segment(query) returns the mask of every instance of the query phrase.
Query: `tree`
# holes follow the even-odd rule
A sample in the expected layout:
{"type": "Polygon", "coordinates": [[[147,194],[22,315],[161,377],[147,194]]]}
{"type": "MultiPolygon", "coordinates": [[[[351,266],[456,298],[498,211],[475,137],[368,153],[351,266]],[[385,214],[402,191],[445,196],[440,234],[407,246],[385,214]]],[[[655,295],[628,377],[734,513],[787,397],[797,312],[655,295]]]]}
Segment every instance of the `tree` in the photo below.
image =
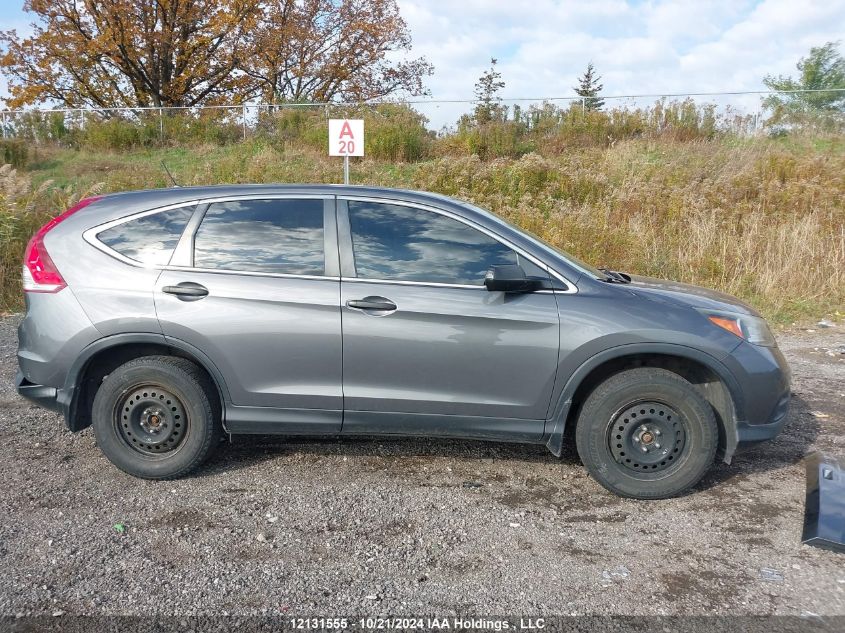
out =
{"type": "Polygon", "coordinates": [[[189,106],[230,99],[238,94],[242,79],[234,74],[245,31],[252,29],[259,0],[43,0],[25,0],[24,10],[35,14],[38,20],[30,37],[21,40],[13,30],[0,33],[0,42],[5,50],[0,62],[9,79],[9,107],[54,101],[69,106],[189,106]]]}
{"type": "Polygon", "coordinates": [[[604,100],[598,96],[603,87],[599,82],[601,77],[595,74],[595,69],[592,62],[589,62],[584,74],[579,79],[579,85],[574,88],[575,92],[583,98],[584,107],[588,110],[593,111],[600,110],[604,105],[604,100]]]}
{"type": "Polygon", "coordinates": [[[415,95],[424,94],[423,78],[432,73],[432,66],[423,58],[393,62],[394,53],[410,50],[411,40],[407,26],[400,14],[395,0],[274,0],[264,4],[259,26],[249,37],[251,56],[244,58],[240,68],[251,80],[251,93],[270,103],[285,101],[364,101],[383,97],[399,92],[415,95]]]}
{"type": "Polygon", "coordinates": [[[483,73],[475,85],[474,91],[476,103],[474,114],[475,120],[480,126],[495,119],[503,118],[506,110],[498,103],[502,100],[498,92],[505,87],[505,83],[501,78],[501,74],[496,69],[497,59],[491,58],[491,67],[483,73]]]}
{"type": "Polygon", "coordinates": [[[394,61],[392,54],[410,48],[410,35],[394,0],[25,0],[24,9],[37,17],[31,37],[21,38],[13,30],[0,33],[0,67],[8,77],[11,108],[52,101],[71,107],[160,107],[239,103],[256,96],[268,101],[355,100],[386,96],[404,90],[416,95],[423,92],[422,78],[432,72],[426,60],[394,61]]]}
{"type": "Polygon", "coordinates": [[[797,92],[772,95],[764,99],[764,106],[774,111],[771,122],[796,122],[811,114],[833,114],[845,112],[845,59],[838,51],[839,42],[828,42],[822,46],[811,48],[808,56],[801,59],[796,66],[800,73],[799,78],[766,76],[763,81],[770,90],[787,91],[810,90],[815,92],[797,92]]]}

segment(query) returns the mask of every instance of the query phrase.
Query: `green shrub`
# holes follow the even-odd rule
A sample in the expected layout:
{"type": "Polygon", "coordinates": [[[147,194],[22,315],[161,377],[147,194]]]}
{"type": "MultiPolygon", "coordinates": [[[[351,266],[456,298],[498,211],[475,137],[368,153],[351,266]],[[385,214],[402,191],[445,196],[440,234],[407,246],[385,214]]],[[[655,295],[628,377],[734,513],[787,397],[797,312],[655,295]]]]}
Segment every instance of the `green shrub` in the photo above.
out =
{"type": "Polygon", "coordinates": [[[362,118],[365,122],[365,156],[370,159],[400,162],[412,162],[424,159],[429,155],[431,135],[425,128],[426,119],[408,106],[395,104],[380,104],[375,106],[364,106],[338,111],[334,109],[280,106],[276,109],[261,111],[256,127],[257,136],[276,142],[276,149],[308,148],[323,153],[328,152],[328,118],[362,118]]]}
{"type": "Polygon", "coordinates": [[[384,104],[374,108],[364,114],[365,126],[365,155],[372,159],[399,162],[414,162],[426,158],[429,154],[431,136],[425,127],[427,120],[420,114],[407,106],[390,104],[384,104]]]}
{"type": "Polygon", "coordinates": [[[28,158],[28,146],[22,139],[4,139],[0,141],[0,165],[8,164],[16,168],[22,167],[26,165],[28,158]]]}
{"type": "Polygon", "coordinates": [[[11,136],[32,142],[43,143],[47,142],[60,144],[66,142],[72,134],[72,130],[67,125],[67,119],[69,115],[63,112],[41,111],[32,111],[17,114],[7,120],[7,133],[11,136]]]}
{"type": "Polygon", "coordinates": [[[282,149],[289,145],[295,145],[299,144],[313,147],[322,146],[327,147],[328,139],[328,132],[324,108],[311,108],[295,106],[279,106],[278,108],[266,110],[259,113],[259,119],[256,127],[257,135],[267,137],[280,144],[282,149]]]}
{"type": "Polygon", "coordinates": [[[161,116],[154,110],[150,111],[144,127],[152,127],[157,138],[155,143],[167,145],[190,145],[205,144],[226,145],[243,140],[244,134],[241,109],[201,110],[197,113],[187,110],[170,110],[165,110],[161,116]]]}
{"type": "Polygon", "coordinates": [[[84,129],[78,130],[75,136],[75,145],[96,150],[125,150],[154,145],[158,139],[158,130],[143,121],[138,122],[117,117],[101,120],[89,119],[86,123],[84,129]]]}
{"type": "Polygon", "coordinates": [[[515,120],[494,120],[479,124],[466,117],[460,121],[457,130],[451,139],[448,135],[441,141],[441,155],[447,155],[455,152],[470,155],[476,155],[483,160],[489,160],[499,158],[515,158],[535,150],[535,142],[523,121],[515,120]]]}

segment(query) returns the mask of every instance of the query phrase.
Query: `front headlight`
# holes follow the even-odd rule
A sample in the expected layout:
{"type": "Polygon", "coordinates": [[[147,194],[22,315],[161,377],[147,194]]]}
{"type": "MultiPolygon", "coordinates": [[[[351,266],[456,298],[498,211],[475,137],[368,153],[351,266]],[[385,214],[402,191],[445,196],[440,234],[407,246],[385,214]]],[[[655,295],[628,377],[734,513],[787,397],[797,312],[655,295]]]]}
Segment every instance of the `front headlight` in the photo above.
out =
{"type": "Polygon", "coordinates": [[[726,312],[704,312],[705,315],[711,323],[753,344],[762,346],[775,347],[776,341],[766,321],[762,318],[748,315],[726,312]]]}

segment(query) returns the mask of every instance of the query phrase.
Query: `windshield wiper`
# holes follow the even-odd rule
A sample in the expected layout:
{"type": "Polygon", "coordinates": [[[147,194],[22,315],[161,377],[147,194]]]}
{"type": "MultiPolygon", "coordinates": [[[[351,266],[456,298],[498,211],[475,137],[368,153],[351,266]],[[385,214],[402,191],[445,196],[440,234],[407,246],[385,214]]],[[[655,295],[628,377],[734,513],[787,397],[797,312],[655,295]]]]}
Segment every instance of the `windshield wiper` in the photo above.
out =
{"type": "Polygon", "coordinates": [[[599,268],[597,269],[606,276],[604,280],[609,283],[630,283],[631,279],[630,275],[618,271],[614,271],[606,268],[599,268]]]}

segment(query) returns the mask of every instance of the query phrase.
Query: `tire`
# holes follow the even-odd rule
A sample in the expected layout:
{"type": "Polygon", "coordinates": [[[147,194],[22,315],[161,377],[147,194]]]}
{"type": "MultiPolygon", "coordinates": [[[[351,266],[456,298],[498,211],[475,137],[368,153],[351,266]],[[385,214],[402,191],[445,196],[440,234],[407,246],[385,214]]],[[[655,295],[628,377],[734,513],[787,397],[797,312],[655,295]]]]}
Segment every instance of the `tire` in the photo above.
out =
{"type": "Polygon", "coordinates": [[[105,456],[116,466],[128,474],[145,479],[171,479],[183,476],[198,468],[209,456],[221,437],[220,408],[214,387],[203,372],[193,363],[183,358],[164,356],[149,356],[132,360],[112,371],[98,389],[93,403],[92,422],[97,442],[105,456]]]}
{"type": "Polygon", "coordinates": [[[578,417],[575,436],[578,454],[589,472],[602,486],[620,496],[639,499],[664,499],[682,494],[695,485],[713,465],[718,444],[718,426],[711,406],[693,385],[675,373],[657,368],[636,368],[613,375],[597,386],[586,400],[578,417]]]}

